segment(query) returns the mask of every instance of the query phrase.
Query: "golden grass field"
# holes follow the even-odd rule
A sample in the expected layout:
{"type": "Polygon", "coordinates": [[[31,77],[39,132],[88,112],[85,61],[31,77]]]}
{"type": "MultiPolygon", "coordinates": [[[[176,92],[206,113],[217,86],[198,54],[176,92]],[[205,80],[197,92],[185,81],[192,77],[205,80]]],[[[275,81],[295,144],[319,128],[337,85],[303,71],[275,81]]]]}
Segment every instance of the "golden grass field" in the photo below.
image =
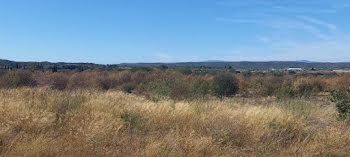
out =
{"type": "Polygon", "coordinates": [[[170,100],[153,102],[141,97],[116,91],[80,90],[68,91],[59,91],[46,88],[22,88],[18,89],[0,89],[0,156],[34,156],[139,156],[143,157],[162,156],[194,157],[211,156],[267,156],[350,156],[350,126],[345,122],[336,121],[334,105],[326,98],[312,99],[297,99],[277,100],[271,97],[263,98],[240,98],[236,97],[223,99],[210,98],[206,100],[186,101],[177,102],[170,100]]]}

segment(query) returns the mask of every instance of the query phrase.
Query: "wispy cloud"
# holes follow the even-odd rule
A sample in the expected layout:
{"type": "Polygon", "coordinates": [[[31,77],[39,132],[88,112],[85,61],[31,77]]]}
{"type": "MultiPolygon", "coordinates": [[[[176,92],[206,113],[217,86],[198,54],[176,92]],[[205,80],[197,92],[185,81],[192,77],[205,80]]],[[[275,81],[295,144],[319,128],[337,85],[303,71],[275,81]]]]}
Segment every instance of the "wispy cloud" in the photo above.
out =
{"type": "MultiPolygon", "coordinates": [[[[217,18],[218,21],[229,22],[241,23],[258,25],[259,26],[263,26],[271,28],[277,30],[275,31],[287,32],[285,31],[297,30],[306,32],[311,34],[315,37],[321,39],[328,39],[330,38],[327,32],[322,31],[321,29],[316,26],[307,23],[300,20],[294,19],[281,19],[283,18],[277,19],[279,18],[271,19],[263,19],[259,18],[255,19],[246,19],[240,18],[236,19],[224,18],[217,18]]],[[[333,25],[323,22],[319,20],[313,19],[309,18],[311,19],[308,19],[308,22],[313,22],[311,23],[320,25],[324,26],[327,26],[330,30],[335,31],[337,27],[333,25]]]]}
{"type": "Polygon", "coordinates": [[[329,29],[330,31],[335,32],[337,31],[337,26],[333,24],[317,19],[311,17],[303,16],[298,16],[298,18],[311,23],[318,25],[323,26],[329,29]]]}
{"type": "Polygon", "coordinates": [[[343,10],[350,7],[350,2],[346,0],[286,0],[282,1],[282,0],[278,1],[272,0],[235,0],[222,0],[217,2],[218,5],[226,6],[228,7],[243,8],[248,9],[251,13],[251,11],[258,12],[267,12],[274,13],[278,12],[289,13],[324,13],[331,14],[338,13],[343,10]]]}
{"type": "Polygon", "coordinates": [[[257,39],[262,42],[265,43],[270,43],[271,41],[272,40],[268,37],[262,36],[257,36],[257,39]]]}
{"type": "MultiPolygon", "coordinates": [[[[318,61],[350,61],[350,47],[348,43],[350,43],[350,34],[342,31],[341,27],[329,21],[325,18],[321,19],[324,15],[329,14],[335,15],[340,13],[350,6],[350,1],[340,0],[317,0],[297,1],[291,0],[281,1],[267,0],[255,1],[257,0],[237,1],[227,0],[218,2],[218,4],[238,10],[236,14],[216,18],[217,21],[222,22],[241,24],[267,28],[270,31],[262,32],[257,32],[256,36],[251,36],[263,47],[258,48],[250,46],[244,46],[236,47],[239,51],[246,52],[239,55],[232,55],[231,59],[266,60],[297,60],[306,59],[318,61]],[[266,54],[268,51],[270,55],[258,55],[261,54],[266,54]]],[[[250,43],[246,45],[252,45],[250,43]]]]}
{"type": "Polygon", "coordinates": [[[172,62],[173,61],[173,57],[167,54],[163,53],[157,53],[155,54],[156,62],[172,62]]]}

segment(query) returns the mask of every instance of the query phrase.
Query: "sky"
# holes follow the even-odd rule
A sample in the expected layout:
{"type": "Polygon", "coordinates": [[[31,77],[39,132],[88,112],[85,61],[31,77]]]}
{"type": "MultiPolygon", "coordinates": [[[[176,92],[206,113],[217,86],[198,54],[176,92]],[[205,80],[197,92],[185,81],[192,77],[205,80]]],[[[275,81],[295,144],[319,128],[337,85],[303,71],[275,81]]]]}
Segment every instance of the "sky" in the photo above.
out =
{"type": "Polygon", "coordinates": [[[6,59],[18,61],[87,62],[106,64],[145,62],[190,62],[212,60],[237,61],[287,61],[304,60],[328,62],[350,62],[350,0],[344,0],[146,0],[0,0],[0,59],[6,59]]]}

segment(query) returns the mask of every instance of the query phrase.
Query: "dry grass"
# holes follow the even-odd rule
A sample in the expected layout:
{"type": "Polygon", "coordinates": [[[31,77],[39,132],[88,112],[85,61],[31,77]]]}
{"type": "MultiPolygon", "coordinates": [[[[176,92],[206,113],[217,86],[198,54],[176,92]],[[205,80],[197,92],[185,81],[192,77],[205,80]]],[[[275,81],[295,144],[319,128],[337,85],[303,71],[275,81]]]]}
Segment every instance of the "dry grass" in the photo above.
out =
{"type": "Polygon", "coordinates": [[[21,88],[23,89],[0,90],[0,156],[343,156],[350,155],[350,134],[349,125],[335,121],[334,109],[328,101],[304,100],[277,100],[270,98],[249,99],[245,98],[233,98],[222,100],[215,99],[202,101],[180,102],[168,101],[154,102],[135,96],[116,91],[79,90],[73,91],[60,91],[43,88],[21,88]]]}

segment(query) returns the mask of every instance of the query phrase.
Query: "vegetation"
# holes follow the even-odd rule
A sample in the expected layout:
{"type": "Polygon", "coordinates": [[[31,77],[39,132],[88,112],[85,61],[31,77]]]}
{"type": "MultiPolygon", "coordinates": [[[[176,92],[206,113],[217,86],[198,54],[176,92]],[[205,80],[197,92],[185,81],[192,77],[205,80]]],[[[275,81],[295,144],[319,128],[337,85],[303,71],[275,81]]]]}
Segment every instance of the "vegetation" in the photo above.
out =
{"type": "Polygon", "coordinates": [[[183,73],[183,66],[179,69],[161,69],[144,70],[142,69],[110,71],[98,70],[87,70],[83,71],[75,70],[66,70],[57,72],[53,72],[49,70],[35,70],[33,71],[20,69],[18,70],[0,70],[0,88],[37,87],[47,87],[60,90],[88,89],[111,90],[121,90],[125,92],[147,97],[155,101],[164,99],[183,100],[204,99],[212,96],[223,97],[239,96],[248,97],[258,97],[275,96],[279,98],[310,98],[325,93],[343,88],[343,85],[350,84],[349,74],[330,74],[316,75],[313,73],[301,73],[290,75],[286,72],[257,72],[245,71],[241,73],[227,69],[218,70],[218,69],[196,71],[194,68],[191,73],[187,72],[183,73]]]}
{"type": "Polygon", "coordinates": [[[213,93],[219,97],[229,97],[235,95],[238,91],[238,82],[236,78],[230,74],[225,73],[221,73],[221,74],[216,75],[213,80],[213,93]]]}
{"type": "Polygon", "coordinates": [[[350,138],[349,125],[335,120],[334,114],[336,110],[326,99],[321,101],[292,99],[288,100],[278,100],[271,98],[240,98],[236,97],[227,99],[192,100],[188,102],[167,100],[155,102],[143,98],[117,91],[108,91],[87,89],[58,91],[42,87],[36,88],[0,89],[0,156],[7,156],[347,156],[350,152],[350,138]]]}
{"type": "Polygon", "coordinates": [[[0,59],[0,69],[19,69],[42,70],[49,70],[55,72],[61,70],[79,70],[79,71],[95,69],[106,70],[114,70],[131,69],[132,71],[141,69],[147,71],[153,68],[157,67],[160,69],[181,69],[185,73],[192,73],[188,69],[188,67],[192,68],[201,69],[230,69],[232,72],[234,69],[247,70],[261,70],[280,69],[284,69],[292,67],[295,67],[312,70],[321,69],[325,70],[338,69],[350,69],[350,63],[348,62],[337,63],[315,62],[282,61],[260,62],[219,62],[221,61],[213,62],[195,62],[173,63],[125,63],[119,64],[107,65],[88,63],[67,63],[61,62],[57,63],[45,62],[18,62],[0,59]]]}
{"type": "Polygon", "coordinates": [[[338,119],[341,120],[345,120],[347,119],[349,114],[350,114],[350,95],[349,88],[350,87],[338,90],[336,90],[331,92],[331,101],[335,102],[336,103],[336,107],[338,114],[338,119]]]}
{"type": "Polygon", "coordinates": [[[150,69],[137,68],[124,70],[62,70],[54,71],[42,69],[27,70],[23,69],[13,70],[0,70],[0,156],[348,156],[350,152],[350,122],[348,117],[350,112],[350,99],[349,88],[345,85],[350,84],[350,73],[333,74],[325,73],[319,74],[298,72],[291,75],[286,72],[243,71],[239,73],[231,69],[207,69],[158,67],[150,69]]]}

